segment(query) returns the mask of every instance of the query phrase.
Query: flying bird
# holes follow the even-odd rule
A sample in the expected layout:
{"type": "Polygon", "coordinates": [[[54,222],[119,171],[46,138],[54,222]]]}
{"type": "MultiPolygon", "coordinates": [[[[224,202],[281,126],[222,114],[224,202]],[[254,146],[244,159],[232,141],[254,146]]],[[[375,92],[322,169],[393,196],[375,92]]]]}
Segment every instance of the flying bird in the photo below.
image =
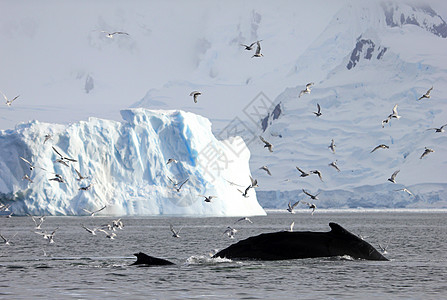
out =
{"type": "Polygon", "coordinates": [[[9,100],[4,93],[0,91],[0,92],[3,96],[3,97],[5,100],[5,104],[9,106],[11,106],[12,102],[17,99],[20,95],[15,96],[12,100],[9,100]]]}
{"type": "Polygon", "coordinates": [[[166,164],[169,165],[167,164],[173,163],[177,163],[179,162],[175,159],[171,158],[169,158],[166,164]]]}
{"type": "Polygon", "coordinates": [[[334,167],[332,168],[335,168],[339,173],[340,171],[340,170],[337,164],[337,160],[334,161],[327,165],[334,167]]]}
{"type": "Polygon", "coordinates": [[[289,201],[287,211],[291,213],[292,214],[296,213],[294,212],[294,208],[301,202],[299,201],[296,202],[292,205],[291,201],[289,201]]]}
{"type": "Polygon", "coordinates": [[[317,200],[319,199],[318,196],[320,193],[318,193],[315,195],[311,194],[305,190],[303,189],[301,190],[313,200],[317,200]]]}
{"type": "Polygon", "coordinates": [[[430,94],[433,89],[433,85],[428,91],[419,98],[417,99],[420,100],[426,98],[427,98],[427,99],[431,97],[430,94]]]}
{"type": "Polygon", "coordinates": [[[301,173],[300,177],[306,177],[310,175],[311,174],[304,171],[303,170],[296,166],[296,169],[301,173]]]}
{"type": "Polygon", "coordinates": [[[260,53],[261,51],[260,41],[258,41],[256,42],[257,46],[255,53],[252,57],[252,58],[255,57],[261,57],[264,55],[260,53]]]}
{"type": "Polygon", "coordinates": [[[212,200],[213,199],[218,197],[214,196],[210,196],[200,195],[198,196],[206,198],[204,200],[204,201],[210,203],[212,200]]]}
{"type": "Polygon", "coordinates": [[[192,96],[195,104],[196,102],[197,104],[197,100],[198,96],[202,94],[202,93],[198,91],[194,91],[190,93],[190,96],[192,96]]]}
{"type": "Polygon", "coordinates": [[[93,235],[96,235],[96,230],[97,232],[98,228],[94,228],[92,229],[85,227],[87,226],[81,225],[82,227],[83,228],[88,232],[93,235]]]}
{"type": "Polygon", "coordinates": [[[389,146],[388,146],[384,144],[381,144],[377,146],[369,153],[372,153],[377,150],[380,149],[389,149],[389,146]]]}
{"type": "Polygon", "coordinates": [[[322,175],[320,171],[318,170],[311,170],[310,173],[318,175],[319,179],[323,182],[322,175]]]}
{"type": "Polygon", "coordinates": [[[267,166],[263,166],[258,169],[261,169],[267,172],[267,174],[271,176],[271,173],[267,166]]]}
{"type": "Polygon", "coordinates": [[[27,180],[31,183],[33,183],[33,181],[26,173],[22,178],[22,180],[27,180]]]}
{"type": "Polygon", "coordinates": [[[315,211],[316,207],[317,206],[313,203],[305,202],[306,201],[301,201],[303,204],[308,205],[309,209],[312,209],[312,211],[311,215],[313,215],[315,211]]]}
{"type": "Polygon", "coordinates": [[[300,91],[299,98],[304,94],[310,94],[312,85],[315,85],[313,84],[315,83],[311,82],[307,84],[306,85],[305,89],[300,91]]]}
{"type": "Polygon", "coordinates": [[[447,124],[445,124],[439,128],[430,128],[426,130],[435,130],[435,133],[441,133],[445,132],[444,127],[447,126],[447,124]]]}
{"type": "Polygon", "coordinates": [[[61,154],[57,150],[53,145],[52,148],[60,157],[60,160],[65,162],[68,161],[73,162],[77,162],[77,160],[67,157],[66,157],[61,154]]]}
{"type": "Polygon", "coordinates": [[[86,191],[90,190],[93,185],[93,183],[90,183],[89,185],[82,187],[79,188],[79,190],[83,190],[86,191]]]}
{"type": "Polygon", "coordinates": [[[181,228],[180,228],[177,232],[174,228],[172,224],[170,224],[170,230],[172,233],[172,237],[179,238],[180,238],[180,235],[179,234],[183,227],[181,228]]]}
{"type": "Polygon", "coordinates": [[[80,172],[75,168],[75,171],[78,176],[77,181],[80,181],[84,179],[88,179],[88,177],[86,176],[82,176],[80,172]]]}
{"type": "Polygon", "coordinates": [[[413,196],[413,193],[406,188],[402,188],[394,191],[403,191],[407,193],[412,196],[413,196]]]}
{"type": "Polygon", "coordinates": [[[119,31],[110,33],[106,31],[101,31],[101,32],[106,34],[107,37],[112,39],[114,36],[115,35],[129,35],[129,34],[125,32],[121,32],[119,31]]]}
{"type": "Polygon", "coordinates": [[[174,190],[178,192],[180,192],[180,191],[182,187],[189,179],[188,177],[186,180],[177,187],[176,188],[176,184],[173,188],[174,190]]]}
{"type": "Polygon", "coordinates": [[[14,236],[8,239],[6,238],[0,233],[0,236],[3,241],[5,245],[11,245],[12,241],[11,243],[11,239],[12,239],[18,234],[16,233],[13,235],[14,236]]]}
{"type": "Polygon", "coordinates": [[[41,228],[41,226],[45,220],[45,216],[43,216],[35,218],[34,216],[30,215],[29,215],[32,219],[35,225],[35,229],[38,230],[42,229],[41,228]]]}
{"type": "Polygon", "coordinates": [[[226,230],[225,230],[223,234],[227,234],[228,237],[233,239],[235,234],[238,230],[235,229],[229,226],[228,226],[226,230]]]}
{"type": "Polygon", "coordinates": [[[265,144],[264,147],[265,148],[267,147],[270,152],[273,152],[272,147],[273,149],[273,145],[265,140],[262,136],[259,136],[259,137],[264,144],[265,144]]]}
{"type": "Polygon", "coordinates": [[[91,218],[92,217],[96,216],[94,215],[101,211],[105,209],[108,206],[104,205],[103,207],[95,211],[90,211],[86,209],[83,208],[83,210],[89,214],[90,214],[91,218]]]}
{"type": "Polygon", "coordinates": [[[246,221],[251,224],[254,223],[247,217],[243,217],[239,219],[233,224],[235,224],[242,221],[246,221]]]}
{"type": "MultiPolygon", "coordinates": [[[[31,171],[35,169],[37,167],[35,166],[29,162],[29,161],[22,157],[19,158],[21,159],[26,163],[28,164],[29,168],[31,171]]],[[[38,167],[39,168],[45,171],[46,171],[44,168],[38,167]]]]}
{"type": "Polygon", "coordinates": [[[392,174],[390,178],[388,178],[388,182],[389,181],[393,183],[396,183],[395,179],[397,175],[400,171],[401,170],[398,170],[396,171],[392,174]]]}
{"type": "Polygon", "coordinates": [[[394,108],[393,106],[392,114],[389,115],[388,118],[394,118],[398,119],[402,117],[400,115],[399,117],[397,110],[398,104],[395,104],[394,108]]]}
{"type": "Polygon", "coordinates": [[[319,104],[317,102],[317,112],[312,112],[317,116],[315,117],[320,117],[322,115],[321,110],[321,108],[319,104]]]}
{"type": "Polygon", "coordinates": [[[249,175],[251,182],[250,188],[254,188],[259,187],[257,181],[257,179],[254,179],[249,175]]]}
{"type": "Polygon", "coordinates": [[[331,141],[331,143],[328,147],[330,150],[331,148],[331,150],[335,155],[335,148],[336,146],[333,138],[331,141]]]}
{"type": "Polygon", "coordinates": [[[253,187],[250,185],[244,190],[246,191],[243,191],[239,189],[237,189],[242,195],[243,197],[247,198],[249,197],[248,194],[249,189],[253,187]]]}
{"type": "Polygon", "coordinates": [[[249,45],[241,44],[240,45],[245,47],[246,48],[244,49],[249,51],[253,49],[253,46],[258,42],[254,42],[249,45]]]}
{"type": "Polygon", "coordinates": [[[55,181],[61,183],[66,183],[66,182],[62,176],[58,174],[55,174],[55,177],[48,180],[53,181],[55,181]]]}
{"type": "Polygon", "coordinates": [[[432,152],[434,152],[434,150],[429,148],[425,147],[425,151],[423,153],[420,157],[421,160],[424,156],[425,156],[432,152]]]}
{"type": "Polygon", "coordinates": [[[50,139],[52,139],[52,136],[49,134],[47,134],[43,137],[45,137],[44,141],[43,145],[44,144],[50,139]]]}

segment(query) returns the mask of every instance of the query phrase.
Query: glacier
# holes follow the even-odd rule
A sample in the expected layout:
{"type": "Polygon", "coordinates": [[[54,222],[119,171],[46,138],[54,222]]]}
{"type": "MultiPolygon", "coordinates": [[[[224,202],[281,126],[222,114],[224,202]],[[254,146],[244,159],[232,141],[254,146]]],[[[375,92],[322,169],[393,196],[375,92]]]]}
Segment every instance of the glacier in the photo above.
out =
{"type": "Polygon", "coordinates": [[[35,121],[19,124],[12,130],[1,130],[0,138],[0,202],[11,205],[10,209],[17,215],[86,215],[85,209],[91,211],[107,206],[101,213],[108,215],[171,215],[226,216],[265,215],[265,211],[258,203],[254,191],[249,192],[249,198],[244,198],[231,181],[247,187],[250,183],[249,151],[240,137],[219,141],[212,134],[210,121],[202,116],[178,110],[158,111],[138,108],[121,110],[122,122],[95,118],[66,125],[46,123],[35,121]],[[52,147],[63,155],[78,161],[65,165],[55,162],[59,156],[52,147]],[[180,182],[189,179],[179,192],[175,191],[170,180],[180,182]],[[50,180],[56,173],[63,177],[65,184],[50,180]],[[217,196],[208,204],[200,195],[217,196]],[[33,170],[19,157],[25,158],[35,166],[33,170]],[[78,180],[75,169],[88,179],[78,180]],[[169,158],[177,159],[177,163],[166,164],[169,158]],[[26,173],[33,182],[21,179],[26,173]],[[93,188],[86,190],[79,189],[90,184],[93,188]],[[45,142],[47,133],[53,137],[45,142]]]}

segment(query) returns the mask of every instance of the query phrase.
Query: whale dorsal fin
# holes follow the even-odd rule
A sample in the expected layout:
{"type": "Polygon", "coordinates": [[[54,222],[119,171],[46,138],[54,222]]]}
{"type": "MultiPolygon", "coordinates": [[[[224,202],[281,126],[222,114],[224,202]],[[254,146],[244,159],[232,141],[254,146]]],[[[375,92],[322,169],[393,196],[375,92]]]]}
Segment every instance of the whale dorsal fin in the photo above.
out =
{"type": "Polygon", "coordinates": [[[335,234],[345,234],[349,233],[350,235],[350,232],[343,228],[343,227],[336,223],[330,222],[329,225],[331,229],[331,232],[335,234]]]}

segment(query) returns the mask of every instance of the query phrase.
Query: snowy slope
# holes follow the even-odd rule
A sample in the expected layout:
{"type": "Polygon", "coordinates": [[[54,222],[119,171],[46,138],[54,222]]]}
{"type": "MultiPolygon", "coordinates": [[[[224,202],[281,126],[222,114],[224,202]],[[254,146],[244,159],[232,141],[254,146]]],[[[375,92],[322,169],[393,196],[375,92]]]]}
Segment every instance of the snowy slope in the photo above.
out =
{"type": "Polygon", "coordinates": [[[447,135],[427,129],[447,124],[447,103],[445,83],[447,79],[447,41],[445,37],[445,22],[431,10],[405,5],[393,5],[393,16],[402,15],[403,20],[414,20],[411,24],[407,22],[387,24],[386,19],[390,17],[389,6],[372,3],[347,6],[335,16],[328,27],[300,58],[292,69],[292,73],[307,74],[307,78],[301,85],[286,89],[276,98],[275,103],[281,110],[281,115],[275,120],[270,116],[265,132],[257,131],[275,146],[271,154],[263,148],[260,140],[250,145],[252,152],[251,168],[260,181],[258,196],[263,207],[284,207],[290,201],[311,199],[301,191],[302,187],[312,193],[321,192],[318,202],[323,207],[445,207],[447,190],[447,135]],[[323,182],[315,174],[301,179],[295,165],[307,171],[318,169],[322,172],[323,182]],[[391,112],[396,103],[401,119],[393,119],[382,128],[381,123],[391,112]],[[298,98],[299,91],[310,81],[315,81],[312,92],[298,98]],[[400,170],[395,185],[387,180],[395,170],[400,170]],[[430,99],[416,100],[434,85],[430,99]],[[270,177],[262,170],[254,171],[266,164],[274,176],[270,177]],[[415,185],[414,196],[396,190],[406,187],[410,190],[415,185]],[[425,147],[431,148],[436,151],[420,159],[425,147]],[[321,106],[323,115],[317,118],[314,114],[318,102],[321,106]],[[380,149],[370,153],[373,148],[380,144],[386,144],[390,149],[380,149]],[[328,147],[333,138],[336,145],[335,155],[328,147]],[[341,172],[327,165],[336,160],[341,172]],[[420,187],[424,184],[432,187],[439,184],[434,191],[420,187]]]}
{"type": "Polygon", "coordinates": [[[219,141],[213,136],[209,120],[197,115],[181,111],[152,111],[143,109],[121,110],[124,121],[120,122],[93,118],[66,126],[35,121],[18,125],[15,130],[0,131],[0,202],[11,204],[15,214],[35,214],[72,215],[85,214],[84,209],[92,211],[108,205],[103,214],[132,215],[164,214],[171,215],[261,215],[266,214],[257,202],[255,193],[251,191],[248,198],[244,198],[227,180],[248,186],[250,182],[248,162],[250,154],[242,140],[238,137],[225,141],[219,141]],[[52,145],[63,155],[78,161],[67,166],[54,162],[58,157],[52,145]],[[173,190],[169,178],[179,182],[189,179],[179,192],[173,190]],[[211,195],[219,197],[206,204],[200,195],[211,195]],[[60,174],[66,183],[48,180],[55,177],[55,173],[60,174]],[[21,156],[36,166],[31,172],[21,156]],[[77,180],[76,169],[89,179],[77,180]],[[236,147],[240,150],[236,156],[228,147],[236,147]],[[165,164],[169,158],[177,159],[178,163],[165,164]],[[51,134],[53,138],[44,143],[45,134],[51,134]],[[79,190],[89,184],[93,184],[91,190],[79,190]],[[27,173],[33,182],[21,179],[27,173]],[[218,161],[212,157],[213,153],[219,153],[218,161]]]}

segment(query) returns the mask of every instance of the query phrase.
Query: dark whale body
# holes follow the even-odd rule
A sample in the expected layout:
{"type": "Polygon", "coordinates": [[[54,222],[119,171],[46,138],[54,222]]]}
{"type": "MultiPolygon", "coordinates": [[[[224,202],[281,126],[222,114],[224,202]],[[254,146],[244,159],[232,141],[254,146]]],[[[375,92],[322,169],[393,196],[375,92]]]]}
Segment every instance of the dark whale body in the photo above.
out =
{"type": "Polygon", "coordinates": [[[248,238],[232,245],[212,256],[233,259],[275,260],[300,259],[307,258],[328,257],[348,255],[354,258],[370,260],[379,260],[386,261],[388,260],[371,245],[357,236],[351,233],[336,223],[328,223],[332,231],[326,232],[312,232],[308,231],[294,232],[283,231],[279,232],[262,234],[248,238]]]}
{"type": "Polygon", "coordinates": [[[170,261],[154,257],[147,255],[141,252],[133,254],[137,257],[137,261],[130,265],[136,265],[155,266],[170,265],[174,265],[174,263],[170,262],[170,261]]]}

